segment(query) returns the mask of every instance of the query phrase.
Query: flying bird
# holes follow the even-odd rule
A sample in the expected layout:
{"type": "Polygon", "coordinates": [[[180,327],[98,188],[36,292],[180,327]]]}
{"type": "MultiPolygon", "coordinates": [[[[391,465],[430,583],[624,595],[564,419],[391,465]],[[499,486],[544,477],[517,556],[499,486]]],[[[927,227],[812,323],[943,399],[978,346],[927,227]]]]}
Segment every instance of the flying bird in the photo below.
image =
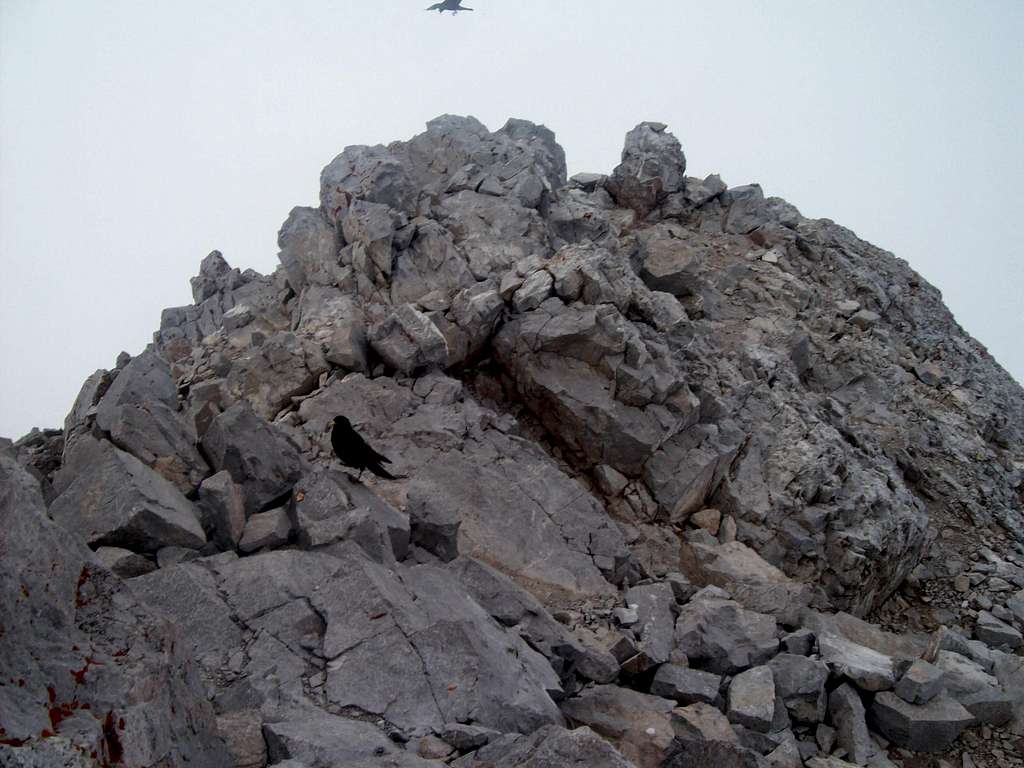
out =
{"type": "Polygon", "coordinates": [[[440,14],[447,10],[452,11],[453,15],[458,13],[460,11],[473,11],[474,9],[468,7],[462,6],[462,0],[442,0],[442,2],[436,3],[426,9],[428,11],[437,10],[440,14]]]}
{"type": "Polygon", "coordinates": [[[378,477],[390,480],[397,479],[384,469],[382,464],[390,464],[391,460],[372,449],[355,430],[348,419],[342,414],[326,424],[331,430],[331,442],[334,452],[341,462],[345,465],[359,470],[359,475],[357,479],[361,479],[362,472],[368,470],[378,477]]]}

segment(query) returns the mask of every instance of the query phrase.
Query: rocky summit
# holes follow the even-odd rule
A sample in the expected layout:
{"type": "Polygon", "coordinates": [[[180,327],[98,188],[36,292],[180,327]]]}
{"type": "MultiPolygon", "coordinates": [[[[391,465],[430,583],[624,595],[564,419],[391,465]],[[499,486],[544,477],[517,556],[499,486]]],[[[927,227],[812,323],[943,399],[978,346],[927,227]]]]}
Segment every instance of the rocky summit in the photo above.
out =
{"type": "Polygon", "coordinates": [[[279,233],[280,265],[271,276],[234,268],[215,250],[192,280],[193,304],[164,310],[151,347],[87,378],[61,429],[37,430],[0,450],[0,766],[534,768],[695,766],[780,768],[1024,766],[1024,391],[958,324],[935,289],[905,263],[828,220],[812,220],[759,186],[688,177],[681,143],[660,123],[642,123],[627,134],[621,164],[609,173],[567,176],[564,152],[549,129],[519,119],[492,133],[475,119],[443,115],[407,143],[348,147],[321,172],[319,206],[293,208],[279,233]],[[331,449],[329,424],[340,414],[389,464],[392,481],[344,467],[331,449]]]}

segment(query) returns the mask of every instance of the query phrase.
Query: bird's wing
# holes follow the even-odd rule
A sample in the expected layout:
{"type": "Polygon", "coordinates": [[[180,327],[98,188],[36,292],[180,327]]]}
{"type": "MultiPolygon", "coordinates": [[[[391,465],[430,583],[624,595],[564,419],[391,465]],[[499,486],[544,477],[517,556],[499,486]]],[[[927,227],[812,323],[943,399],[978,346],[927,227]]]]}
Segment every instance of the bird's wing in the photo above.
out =
{"type": "Polygon", "coordinates": [[[391,460],[371,448],[370,450],[373,455],[374,460],[383,463],[392,464],[391,460]]]}

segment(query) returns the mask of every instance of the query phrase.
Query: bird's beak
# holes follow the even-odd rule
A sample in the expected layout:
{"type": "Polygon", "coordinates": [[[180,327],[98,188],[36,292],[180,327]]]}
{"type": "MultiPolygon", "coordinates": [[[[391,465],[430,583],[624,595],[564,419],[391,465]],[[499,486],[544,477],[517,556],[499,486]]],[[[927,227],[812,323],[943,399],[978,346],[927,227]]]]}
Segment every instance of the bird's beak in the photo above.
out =
{"type": "Polygon", "coordinates": [[[325,430],[328,429],[333,429],[334,423],[335,423],[333,419],[327,423],[325,430]]]}

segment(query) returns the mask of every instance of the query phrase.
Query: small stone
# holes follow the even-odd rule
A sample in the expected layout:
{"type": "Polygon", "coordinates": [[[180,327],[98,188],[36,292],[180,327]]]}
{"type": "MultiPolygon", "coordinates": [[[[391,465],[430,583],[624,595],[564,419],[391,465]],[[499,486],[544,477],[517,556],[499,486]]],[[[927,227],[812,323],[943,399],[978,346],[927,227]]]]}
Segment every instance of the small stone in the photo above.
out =
{"type": "Polygon", "coordinates": [[[876,324],[881,318],[877,313],[867,310],[862,309],[850,317],[850,322],[863,330],[865,330],[876,324]]]}
{"type": "Polygon", "coordinates": [[[599,489],[606,495],[612,497],[616,497],[620,495],[628,483],[628,479],[612,467],[602,464],[597,467],[595,471],[595,479],[599,489]]]}
{"type": "Polygon", "coordinates": [[[761,256],[761,260],[766,263],[773,264],[778,264],[783,254],[781,250],[777,246],[767,251],[761,256]]]}
{"type": "Polygon", "coordinates": [[[736,540],[737,532],[737,524],[735,520],[731,515],[727,515],[722,520],[718,534],[718,539],[720,543],[724,544],[732,542],[736,540]]]}
{"type": "Polygon", "coordinates": [[[265,548],[274,548],[287,543],[291,530],[291,525],[286,508],[282,507],[262,513],[252,515],[246,523],[242,537],[239,543],[239,550],[246,553],[252,552],[265,548]]]}
{"type": "Polygon", "coordinates": [[[782,649],[787,653],[798,655],[806,656],[810,655],[813,649],[815,637],[812,631],[802,628],[784,636],[781,641],[782,649]]]}
{"type": "Polygon", "coordinates": [[[639,622],[638,606],[634,605],[624,607],[616,607],[612,612],[614,618],[619,625],[625,627],[631,627],[639,622]]]}
{"type": "Polygon", "coordinates": [[[861,304],[859,302],[852,300],[843,300],[838,303],[837,306],[838,311],[843,315],[848,317],[856,312],[861,308],[861,304]]]}
{"type": "Polygon", "coordinates": [[[690,519],[690,522],[699,528],[706,530],[713,536],[717,536],[720,528],[722,517],[720,512],[715,509],[704,509],[693,514],[690,519]]]}
{"type": "Polygon", "coordinates": [[[426,735],[420,739],[419,745],[417,751],[420,757],[430,760],[442,760],[450,755],[454,751],[452,746],[436,736],[430,735],[426,735]]]}
{"type": "Polygon", "coordinates": [[[953,584],[955,590],[961,593],[966,593],[971,587],[969,575],[965,574],[960,574],[954,578],[953,584]]]}

